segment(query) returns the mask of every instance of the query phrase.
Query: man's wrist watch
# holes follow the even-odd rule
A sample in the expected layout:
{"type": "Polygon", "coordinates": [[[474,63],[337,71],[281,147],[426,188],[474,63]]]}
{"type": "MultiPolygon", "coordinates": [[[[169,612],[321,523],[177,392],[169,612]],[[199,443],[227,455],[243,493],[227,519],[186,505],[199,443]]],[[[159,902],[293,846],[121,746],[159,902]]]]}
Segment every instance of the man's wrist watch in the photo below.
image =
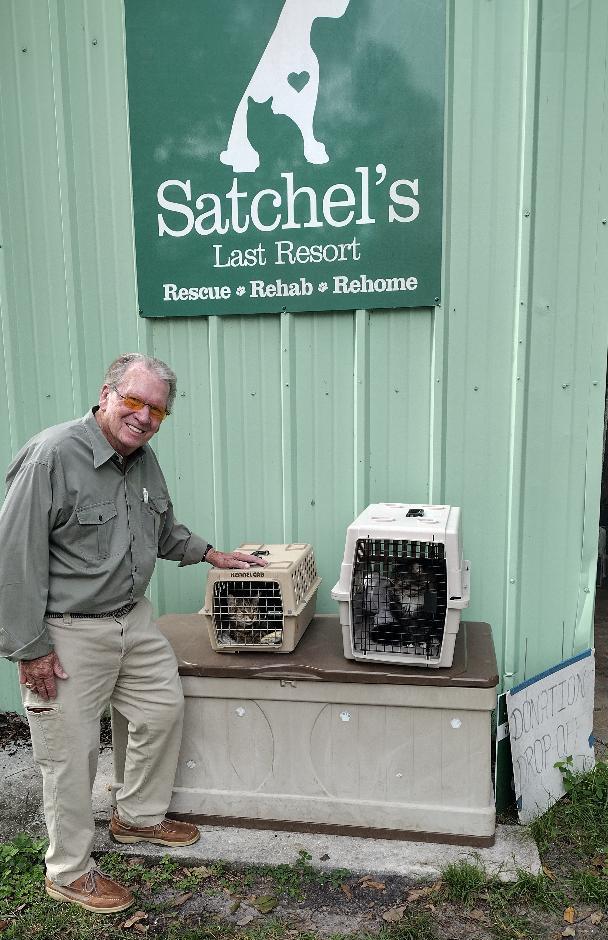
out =
{"type": "Polygon", "coordinates": [[[210,543],[208,543],[206,548],[201,559],[201,562],[205,562],[207,560],[207,556],[210,551],[213,550],[213,545],[210,543]]]}

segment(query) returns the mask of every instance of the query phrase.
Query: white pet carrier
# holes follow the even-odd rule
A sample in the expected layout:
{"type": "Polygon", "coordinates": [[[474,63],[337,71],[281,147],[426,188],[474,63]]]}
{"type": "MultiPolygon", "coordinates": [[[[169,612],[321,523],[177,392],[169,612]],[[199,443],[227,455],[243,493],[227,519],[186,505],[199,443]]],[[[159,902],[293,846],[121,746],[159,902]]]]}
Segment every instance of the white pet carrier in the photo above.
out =
{"type": "Polygon", "coordinates": [[[372,504],[348,527],[343,561],[339,580],[332,591],[332,597],[339,602],[345,656],[349,659],[435,667],[451,667],[461,610],[469,604],[469,563],[463,560],[460,526],[460,509],[456,507],[389,503],[372,504]]]}
{"type": "Polygon", "coordinates": [[[211,569],[208,574],[205,605],[202,611],[208,628],[212,649],[221,652],[233,652],[246,651],[282,653],[292,652],[315,614],[317,588],[322,581],[318,575],[312,547],[308,544],[248,544],[239,546],[238,551],[259,555],[267,560],[267,567],[243,569],[211,569]]]}

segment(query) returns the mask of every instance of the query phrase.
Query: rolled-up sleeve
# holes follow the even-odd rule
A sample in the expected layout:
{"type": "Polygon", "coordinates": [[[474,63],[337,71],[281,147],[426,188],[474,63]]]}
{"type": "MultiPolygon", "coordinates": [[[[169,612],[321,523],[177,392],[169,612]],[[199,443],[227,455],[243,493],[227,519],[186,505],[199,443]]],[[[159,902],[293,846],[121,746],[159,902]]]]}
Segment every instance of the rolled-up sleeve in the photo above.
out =
{"type": "Polygon", "coordinates": [[[52,648],[44,621],[49,583],[49,555],[48,536],[53,510],[51,468],[43,463],[32,461],[23,464],[9,481],[9,489],[0,513],[0,637],[0,655],[12,661],[35,659],[50,652],[52,648]]]}

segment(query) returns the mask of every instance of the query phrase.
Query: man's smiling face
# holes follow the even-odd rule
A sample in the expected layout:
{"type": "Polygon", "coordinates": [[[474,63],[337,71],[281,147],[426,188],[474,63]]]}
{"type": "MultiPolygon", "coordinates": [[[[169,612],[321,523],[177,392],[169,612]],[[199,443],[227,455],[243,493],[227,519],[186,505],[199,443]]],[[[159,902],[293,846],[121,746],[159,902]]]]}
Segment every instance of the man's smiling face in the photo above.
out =
{"type": "Polygon", "coordinates": [[[139,363],[134,363],[127,370],[117,385],[118,394],[112,386],[104,385],[101,390],[99,402],[99,409],[96,413],[96,419],[104,435],[116,452],[124,456],[128,456],[145,443],[158,431],[161,421],[151,415],[148,405],[156,406],[163,411],[166,407],[169,391],[169,384],[139,363]],[[138,411],[134,411],[127,406],[120,395],[139,399],[146,402],[146,406],[138,411]]]}

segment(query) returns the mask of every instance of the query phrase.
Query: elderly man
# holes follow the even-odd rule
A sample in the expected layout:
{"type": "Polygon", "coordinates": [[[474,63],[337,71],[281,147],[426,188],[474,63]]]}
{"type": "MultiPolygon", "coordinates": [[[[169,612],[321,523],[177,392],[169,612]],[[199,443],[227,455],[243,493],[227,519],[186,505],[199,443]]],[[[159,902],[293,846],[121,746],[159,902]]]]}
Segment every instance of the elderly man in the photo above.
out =
{"type": "Polygon", "coordinates": [[[53,898],[78,904],[89,910],[108,913],[123,910],[133,902],[132,892],[101,874],[90,857],[95,828],[90,797],[98,758],[100,717],[109,703],[127,720],[129,729],[124,778],[109,828],[115,841],[132,843],[144,840],[167,846],[188,845],[200,838],[196,826],[166,819],[181,738],[183,698],[175,657],[153,620],[151,606],[144,594],[158,557],[179,561],[180,566],[204,561],[224,569],[265,563],[250,555],[221,552],[176,521],[164,476],[148,443],[172,408],[176,387],[175,373],[163,362],[134,353],[120,356],[108,369],[97,405],[82,418],[44,430],[29,441],[13,461],[7,475],[7,496],[0,514],[0,543],[3,547],[0,584],[0,654],[17,663],[35,758],[42,772],[45,815],[49,836],[46,891],[53,898]]]}

